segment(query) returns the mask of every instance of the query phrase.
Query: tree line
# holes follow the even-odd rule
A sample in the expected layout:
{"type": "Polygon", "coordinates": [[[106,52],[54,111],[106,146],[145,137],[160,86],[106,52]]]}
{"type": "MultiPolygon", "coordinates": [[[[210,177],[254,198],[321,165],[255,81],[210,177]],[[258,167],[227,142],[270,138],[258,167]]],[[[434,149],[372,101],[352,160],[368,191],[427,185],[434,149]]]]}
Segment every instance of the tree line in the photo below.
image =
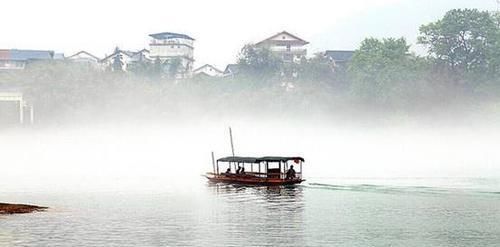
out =
{"type": "Polygon", "coordinates": [[[297,64],[288,64],[273,56],[273,52],[250,45],[243,47],[238,63],[242,68],[242,77],[251,77],[263,80],[283,79],[283,75],[287,75],[286,71],[295,71],[296,75],[293,79],[297,84],[306,83],[318,83],[336,90],[342,90],[353,98],[362,101],[384,104],[413,104],[418,100],[435,100],[452,99],[458,95],[462,97],[498,97],[500,82],[498,78],[500,71],[500,14],[474,9],[454,9],[447,12],[440,20],[420,26],[417,44],[425,48],[427,54],[417,55],[410,51],[410,46],[405,38],[366,38],[356,50],[351,61],[344,66],[336,67],[322,54],[316,54],[313,58],[305,59],[297,64]]]}
{"type": "Polygon", "coordinates": [[[440,20],[422,25],[419,30],[418,43],[426,48],[426,53],[419,55],[411,52],[409,43],[403,38],[366,38],[355,51],[351,61],[339,67],[321,53],[294,63],[285,63],[270,50],[249,44],[243,47],[238,57],[239,72],[231,76],[218,78],[206,77],[196,77],[180,81],[174,76],[177,66],[162,67],[158,61],[147,64],[136,63],[127,74],[120,69],[123,65],[118,58],[111,64],[112,70],[97,70],[80,64],[63,61],[33,63],[23,71],[0,72],[0,87],[21,89],[28,100],[34,103],[40,119],[73,112],[77,109],[86,109],[93,114],[120,111],[126,115],[134,111],[139,114],[146,114],[150,111],[168,116],[195,109],[205,113],[207,109],[214,109],[227,114],[241,112],[256,114],[266,111],[270,113],[285,112],[296,114],[316,111],[321,114],[334,115],[343,109],[350,115],[356,107],[410,112],[416,110],[428,111],[435,108],[460,105],[475,109],[486,104],[495,108],[500,94],[500,14],[474,9],[456,9],[448,11],[440,20]]]}

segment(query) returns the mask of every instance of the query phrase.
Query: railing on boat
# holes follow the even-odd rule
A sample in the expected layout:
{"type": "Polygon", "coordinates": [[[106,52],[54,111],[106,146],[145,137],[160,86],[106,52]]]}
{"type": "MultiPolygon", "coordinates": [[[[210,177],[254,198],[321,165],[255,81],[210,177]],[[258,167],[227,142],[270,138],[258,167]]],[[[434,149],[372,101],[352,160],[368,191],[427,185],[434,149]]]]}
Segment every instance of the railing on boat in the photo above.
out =
{"type": "MultiPolygon", "coordinates": [[[[212,172],[208,172],[207,175],[215,177],[221,176],[230,177],[244,177],[246,176],[260,178],[273,178],[286,179],[287,174],[285,173],[272,173],[252,172],[246,172],[237,174],[235,173],[223,173],[217,174],[212,172]]],[[[295,178],[302,178],[302,173],[300,172],[296,172],[296,174],[295,178]]]]}

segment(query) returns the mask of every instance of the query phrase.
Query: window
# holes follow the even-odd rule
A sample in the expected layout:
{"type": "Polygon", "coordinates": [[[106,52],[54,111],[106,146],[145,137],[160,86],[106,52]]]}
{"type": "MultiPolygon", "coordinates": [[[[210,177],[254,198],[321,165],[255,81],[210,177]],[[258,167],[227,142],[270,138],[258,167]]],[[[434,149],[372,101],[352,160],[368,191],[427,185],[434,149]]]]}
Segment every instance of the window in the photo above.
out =
{"type": "Polygon", "coordinates": [[[176,47],[174,45],[173,46],[172,44],[171,47],[172,49],[176,47]]]}
{"type": "Polygon", "coordinates": [[[282,38],[283,40],[287,38],[285,36],[284,37],[283,35],[282,38]]]}
{"type": "Polygon", "coordinates": [[[291,45],[287,44],[289,45],[286,45],[286,49],[289,53],[291,50],[291,45]]]}

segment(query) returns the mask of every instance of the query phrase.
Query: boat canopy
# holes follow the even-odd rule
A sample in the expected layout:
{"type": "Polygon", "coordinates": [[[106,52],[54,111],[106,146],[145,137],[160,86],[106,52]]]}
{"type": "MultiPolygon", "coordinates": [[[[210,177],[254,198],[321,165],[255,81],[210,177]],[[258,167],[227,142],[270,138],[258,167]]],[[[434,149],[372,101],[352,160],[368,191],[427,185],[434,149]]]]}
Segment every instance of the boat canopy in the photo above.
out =
{"type": "Polygon", "coordinates": [[[291,160],[295,161],[298,160],[304,162],[304,158],[300,157],[287,157],[275,156],[255,157],[244,157],[234,156],[230,156],[228,157],[224,157],[217,160],[219,162],[225,162],[246,163],[250,163],[271,162],[286,162],[291,160]]]}

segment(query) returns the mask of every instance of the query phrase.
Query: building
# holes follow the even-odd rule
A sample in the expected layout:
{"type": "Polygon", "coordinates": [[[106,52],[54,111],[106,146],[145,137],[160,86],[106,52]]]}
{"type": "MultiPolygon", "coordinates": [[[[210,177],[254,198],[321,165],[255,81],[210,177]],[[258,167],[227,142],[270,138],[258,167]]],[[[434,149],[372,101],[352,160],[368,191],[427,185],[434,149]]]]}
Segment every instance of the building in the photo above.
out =
{"type": "Polygon", "coordinates": [[[145,62],[150,62],[154,61],[150,58],[150,51],[146,49],[141,49],[143,50],[135,51],[125,51],[130,54],[131,60],[132,63],[145,62]]]}
{"type": "Polygon", "coordinates": [[[284,62],[292,62],[299,63],[303,58],[307,56],[307,50],[305,46],[310,43],[296,36],[285,31],[281,32],[276,34],[255,44],[258,47],[264,47],[269,49],[278,56],[283,59],[284,62]]]}
{"type": "Polygon", "coordinates": [[[0,50],[0,70],[14,70],[25,69],[26,65],[32,62],[46,60],[54,60],[54,51],[42,50],[28,50],[8,49],[0,50]]]}
{"type": "Polygon", "coordinates": [[[236,64],[228,64],[225,69],[223,73],[224,78],[225,77],[230,76],[234,76],[240,72],[240,65],[236,64]]]}
{"type": "Polygon", "coordinates": [[[85,64],[89,64],[87,65],[98,67],[101,60],[100,58],[88,52],[84,51],[80,51],[70,56],[65,58],[66,60],[70,61],[85,64]]]}
{"type": "MultiPolygon", "coordinates": [[[[162,33],[150,34],[151,39],[150,44],[150,56],[153,60],[158,58],[166,66],[176,66],[176,78],[187,78],[192,76],[194,57],[194,39],[186,34],[182,34],[169,32],[164,32],[162,33]]],[[[172,70],[167,68],[168,71],[172,70]]]]}
{"type": "Polygon", "coordinates": [[[334,67],[345,67],[351,60],[355,52],[356,51],[344,50],[328,50],[324,52],[324,56],[330,60],[333,64],[334,67]]]}
{"type": "Polygon", "coordinates": [[[121,70],[123,71],[127,71],[131,59],[131,55],[128,51],[121,50],[117,47],[114,52],[110,55],[107,56],[101,60],[101,63],[103,67],[107,69],[113,71],[117,69],[114,66],[115,61],[119,60],[121,65],[121,70]]]}
{"type": "Polygon", "coordinates": [[[137,51],[122,50],[117,47],[114,52],[110,55],[103,58],[100,62],[104,68],[111,70],[115,69],[113,66],[115,62],[118,58],[122,66],[121,71],[127,71],[131,68],[138,63],[144,62],[148,63],[152,61],[149,55],[149,50],[144,49],[137,51]]]}
{"type": "Polygon", "coordinates": [[[56,60],[65,60],[66,57],[65,57],[64,53],[54,53],[53,59],[56,60]]]}
{"type": "Polygon", "coordinates": [[[214,66],[209,64],[206,64],[194,70],[193,73],[194,76],[201,76],[218,77],[222,77],[224,74],[224,72],[218,69],[214,66]]]}

